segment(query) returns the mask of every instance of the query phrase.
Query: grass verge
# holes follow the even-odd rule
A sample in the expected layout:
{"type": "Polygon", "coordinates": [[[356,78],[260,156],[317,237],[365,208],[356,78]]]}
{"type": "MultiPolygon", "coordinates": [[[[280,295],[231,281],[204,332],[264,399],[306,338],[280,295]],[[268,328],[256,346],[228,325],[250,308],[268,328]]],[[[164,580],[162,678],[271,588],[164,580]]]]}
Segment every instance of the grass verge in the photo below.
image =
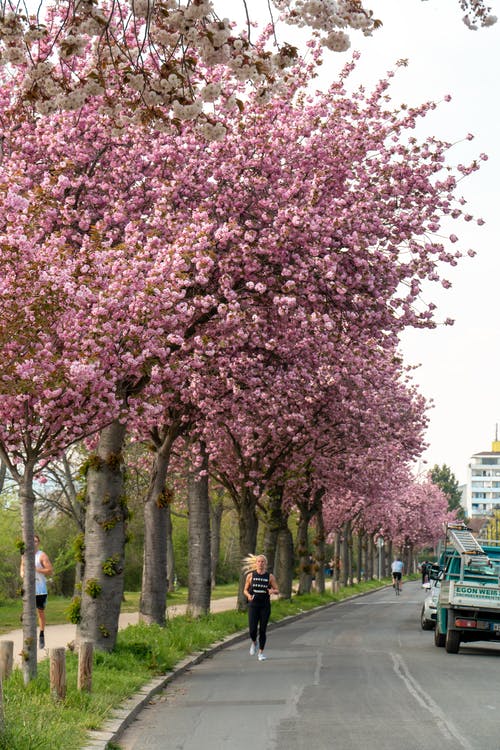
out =
{"type": "MultiPolygon", "coordinates": [[[[141,624],[130,626],[119,632],[115,650],[111,654],[95,653],[91,694],[79,693],[76,688],[77,676],[77,655],[68,652],[66,661],[67,693],[65,701],[57,701],[50,695],[49,664],[47,660],[39,663],[37,678],[25,688],[20,670],[16,670],[3,684],[4,702],[4,731],[0,733],[0,750],[77,750],[85,745],[88,731],[101,727],[111,711],[153,677],[169,671],[182,659],[192,653],[206,649],[212,644],[247,627],[247,614],[232,610],[193,620],[183,616],[172,618],[166,628],[141,624]]],[[[363,582],[341,590],[336,594],[329,593],[322,595],[315,593],[293,597],[291,601],[273,601],[271,621],[276,622],[286,617],[378,588],[389,582],[385,580],[363,582]]]]}
{"type": "MultiPolygon", "coordinates": [[[[9,631],[21,628],[22,599],[14,600],[0,601],[0,635],[9,631]]],[[[49,595],[47,607],[47,625],[65,624],[69,622],[68,615],[68,609],[71,603],[71,598],[66,597],[49,595]]],[[[137,612],[139,607],[140,592],[125,592],[120,612],[137,612]]],[[[238,589],[238,583],[218,585],[212,592],[212,599],[218,599],[237,595],[238,589]]],[[[188,594],[188,587],[181,587],[168,594],[168,606],[187,604],[188,594]]]]}

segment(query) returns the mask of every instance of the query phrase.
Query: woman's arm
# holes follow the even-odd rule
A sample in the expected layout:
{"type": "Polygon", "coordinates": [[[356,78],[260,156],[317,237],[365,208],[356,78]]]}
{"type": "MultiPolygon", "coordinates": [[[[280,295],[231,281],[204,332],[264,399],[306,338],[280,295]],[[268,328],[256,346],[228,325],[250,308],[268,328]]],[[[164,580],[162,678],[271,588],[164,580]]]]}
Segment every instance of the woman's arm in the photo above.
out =
{"type": "Polygon", "coordinates": [[[253,597],[253,595],[249,593],[249,588],[251,584],[252,579],[252,575],[253,574],[249,573],[246,578],[244,589],[244,592],[243,592],[246,597],[248,601],[252,601],[253,597]]]}
{"type": "Polygon", "coordinates": [[[273,574],[270,574],[269,580],[270,582],[270,587],[269,589],[270,593],[275,594],[279,594],[279,590],[278,585],[276,579],[273,574]]]}

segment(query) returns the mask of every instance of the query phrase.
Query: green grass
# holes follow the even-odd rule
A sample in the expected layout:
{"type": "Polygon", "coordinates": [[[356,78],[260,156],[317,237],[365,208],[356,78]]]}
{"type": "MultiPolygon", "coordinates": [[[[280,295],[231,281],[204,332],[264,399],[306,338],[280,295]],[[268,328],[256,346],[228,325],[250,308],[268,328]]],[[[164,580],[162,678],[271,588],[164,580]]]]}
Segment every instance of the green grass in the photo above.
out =
{"type": "MultiPolygon", "coordinates": [[[[232,610],[192,620],[184,616],[172,618],[166,628],[141,624],[130,626],[119,632],[115,650],[110,654],[95,652],[91,694],[80,693],[76,690],[77,674],[77,655],[68,652],[66,661],[67,693],[65,700],[58,702],[50,694],[48,660],[39,663],[37,678],[25,688],[19,669],[3,684],[5,730],[0,736],[0,750],[77,750],[85,745],[88,731],[99,728],[115,707],[155,676],[167,673],[182,659],[191,653],[201,651],[230,634],[247,629],[247,614],[232,610]]],[[[366,582],[342,589],[336,594],[311,594],[293,597],[291,601],[273,601],[271,619],[275,622],[283,618],[387,584],[386,580],[366,582]]],[[[127,605],[138,604],[132,595],[126,595],[127,605]]],[[[236,595],[236,585],[231,593],[226,587],[222,596],[236,595]]],[[[180,599],[184,595],[176,591],[180,599]]]]}
{"type": "MultiPolygon", "coordinates": [[[[13,630],[21,628],[22,600],[0,601],[0,635],[13,630]]],[[[67,610],[71,602],[71,598],[59,596],[49,595],[47,606],[47,625],[68,624],[67,610]]],[[[139,607],[140,592],[125,592],[121,612],[137,612],[139,607]]],[[[237,595],[238,589],[237,582],[216,587],[212,593],[213,600],[237,595]]],[[[187,603],[188,591],[187,587],[181,587],[174,592],[168,594],[167,601],[169,606],[179,605],[187,603]]]]}

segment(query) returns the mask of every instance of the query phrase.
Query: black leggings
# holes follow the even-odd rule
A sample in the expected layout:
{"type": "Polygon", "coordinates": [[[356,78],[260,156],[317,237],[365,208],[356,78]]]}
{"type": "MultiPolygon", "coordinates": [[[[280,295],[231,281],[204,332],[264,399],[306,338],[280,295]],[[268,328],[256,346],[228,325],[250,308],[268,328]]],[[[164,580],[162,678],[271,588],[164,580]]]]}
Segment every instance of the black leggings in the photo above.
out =
{"type": "Polygon", "coordinates": [[[259,643],[259,649],[263,650],[266,643],[266,630],[270,615],[271,609],[270,599],[266,596],[263,602],[259,602],[257,598],[250,602],[248,607],[249,627],[250,639],[256,643],[258,631],[259,643]]]}

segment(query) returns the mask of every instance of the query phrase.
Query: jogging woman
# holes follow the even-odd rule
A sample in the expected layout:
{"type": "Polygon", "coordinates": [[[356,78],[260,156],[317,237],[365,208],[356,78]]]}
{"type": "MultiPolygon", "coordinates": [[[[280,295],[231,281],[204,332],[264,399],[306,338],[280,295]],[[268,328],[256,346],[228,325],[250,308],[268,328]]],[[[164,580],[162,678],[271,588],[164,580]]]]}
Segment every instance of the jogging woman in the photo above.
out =
{"type": "Polygon", "coordinates": [[[278,586],[274,574],[267,572],[267,558],[263,555],[254,556],[250,554],[245,560],[244,570],[248,571],[245,582],[244,593],[248,601],[249,634],[252,642],[250,648],[250,655],[254,655],[257,651],[257,635],[258,637],[258,657],[259,661],[265,660],[264,650],[266,643],[266,631],[271,609],[270,594],[279,594],[278,586]]]}

